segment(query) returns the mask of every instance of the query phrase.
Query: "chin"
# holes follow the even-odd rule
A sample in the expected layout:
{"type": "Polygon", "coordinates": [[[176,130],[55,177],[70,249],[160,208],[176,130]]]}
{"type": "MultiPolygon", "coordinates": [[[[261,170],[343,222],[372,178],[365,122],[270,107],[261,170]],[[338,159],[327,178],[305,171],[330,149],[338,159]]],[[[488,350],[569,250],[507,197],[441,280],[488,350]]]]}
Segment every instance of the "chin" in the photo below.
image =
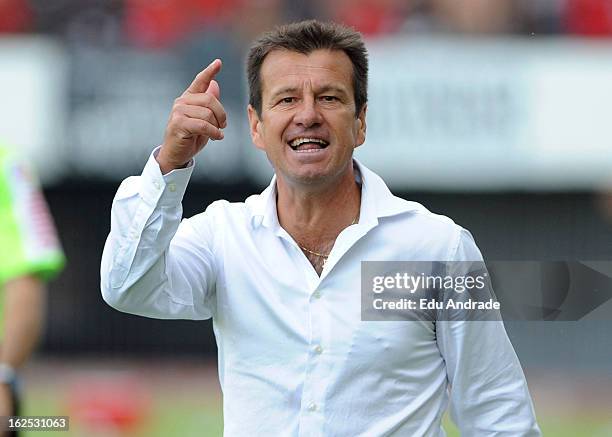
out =
{"type": "Polygon", "coordinates": [[[333,175],[329,174],[329,173],[322,169],[302,169],[302,171],[294,172],[288,176],[290,180],[295,183],[304,185],[315,186],[321,185],[329,182],[333,179],[333,175]]]}

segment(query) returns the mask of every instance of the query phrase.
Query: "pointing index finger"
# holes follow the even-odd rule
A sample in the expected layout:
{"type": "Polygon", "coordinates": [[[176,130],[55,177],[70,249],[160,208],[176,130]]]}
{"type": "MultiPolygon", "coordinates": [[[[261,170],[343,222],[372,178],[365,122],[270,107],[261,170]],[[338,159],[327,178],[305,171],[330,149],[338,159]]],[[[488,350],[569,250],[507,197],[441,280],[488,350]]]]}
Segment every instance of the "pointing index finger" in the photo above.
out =
{"type": "Polygon", "coordinates": [[[214,79],[215,75],[219,73],[222,63],[220,59],[216,59],[197,75],[189,87],[187,88],[186,93],[204,93],[208,88],[212,79],[214,79]]]}

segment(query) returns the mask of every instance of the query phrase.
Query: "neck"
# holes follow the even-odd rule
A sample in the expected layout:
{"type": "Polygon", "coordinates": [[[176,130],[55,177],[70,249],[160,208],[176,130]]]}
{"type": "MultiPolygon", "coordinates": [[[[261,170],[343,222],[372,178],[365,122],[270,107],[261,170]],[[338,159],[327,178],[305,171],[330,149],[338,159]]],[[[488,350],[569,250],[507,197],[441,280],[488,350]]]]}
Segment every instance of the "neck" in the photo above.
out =
{"type": "Polygon", "coordinates": [[[323,186],[301,186],[286,183],[282,178],[277,178],[277,189],[278,193],[277,204],[279,223],[298,243],[316,249],[323,249],[335,240],[339,233],[345,228],[357,220],[360,209],[360,203],[361,197],[360,186],[356,183],[352,163],[343,174],[336,180],[323,186]]]}

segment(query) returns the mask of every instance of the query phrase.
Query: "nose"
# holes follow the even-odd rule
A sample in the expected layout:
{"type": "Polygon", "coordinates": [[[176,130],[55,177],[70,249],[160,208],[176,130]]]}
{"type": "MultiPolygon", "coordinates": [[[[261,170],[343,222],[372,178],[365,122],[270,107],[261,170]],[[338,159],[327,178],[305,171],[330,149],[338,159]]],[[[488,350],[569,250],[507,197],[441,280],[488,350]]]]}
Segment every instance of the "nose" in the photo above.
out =
{"type": "Polygon", "coordinates": [[[294,122],[298,125],[305,128],[309,128],[314,126],[318,126],[322,122],[321,115],[316,105],[316,102],[313,96],[308,96],[302,100],[297,108],[296,112],[294,116],[294,122]]]}

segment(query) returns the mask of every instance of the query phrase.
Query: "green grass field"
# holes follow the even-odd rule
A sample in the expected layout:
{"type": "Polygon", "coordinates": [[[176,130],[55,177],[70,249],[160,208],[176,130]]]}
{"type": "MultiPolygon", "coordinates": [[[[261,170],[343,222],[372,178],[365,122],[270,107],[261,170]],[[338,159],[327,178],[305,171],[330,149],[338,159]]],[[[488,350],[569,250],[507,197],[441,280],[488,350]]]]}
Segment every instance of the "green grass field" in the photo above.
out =
{"type": "MultiPolygon", "coordinates": [[[[170,363],[153,368],[141,362],[134,364],[87,365],[79,364],[68,367],[57,363],[47,366],[38,364],[26,374],[25,398],[23,415],[70,415],[71,429],[67,432],[25,432],[25,437],[60,435],[66,437],[126,436],[143,437],[167,437],[172,436],[191,437],[214,437],[222,435],[222,415],[221,400],[214,367],[198,364],[185,367],[176,363],[170,363]],[[141,388],[146,388],[147,400],[146,413],[138,426],[120,433],[112,430],[88,427],[70,407],[70,393],[81,386],[86,377],[94,381],[102,377],[107,379],[109,374],[99,371],[106,367],[122,369],[121,378],[128,376],[139,382],[141,388]]],[[[545,436],[562,437],[612,437],[612,404],[596,399],[597,409],[580,401],[581,397],[589,397],[589,386],[584,394],[576,393],[578,402],[569,405],[567,397],[560,399],[555,391],[558,387],[550,388],[538,383],[532,391],[541,428],[545,436]]],[[[449,436],[461,435],[446,417],[444,426],[449,436]]]]}
{"type": "MultiPolygon", "coordinates": [[[[139,427],[126,434],[137,437],[165,437],[172,436],[217,437],[222,435],[222,418],[220,404],[206,399],[182,399],[178,397],[174,399],[165,396],[156,400],[149,419],[139,427]]],[[[603,418],[574,418],[546,417],[540,419],[540,425],[545,436],[563,437],[604,437],[612,435],[612,425],[603,418]]],[[[25,413],[29,414],[46,415],[61,414],[61,410],[52,398],[41,394],[39,398],[31,400],[25,413]]],[[[72,431],[59,433],[39,432],[28,432],[23,435],[28,437],[56,435],[73,436],[106,435],[103,430],[97,434],[85,429],[72,421],[72,431]]],[[[450,437],[461,435],[449,420],[445,420],[445,427],[450,437]]]]}

